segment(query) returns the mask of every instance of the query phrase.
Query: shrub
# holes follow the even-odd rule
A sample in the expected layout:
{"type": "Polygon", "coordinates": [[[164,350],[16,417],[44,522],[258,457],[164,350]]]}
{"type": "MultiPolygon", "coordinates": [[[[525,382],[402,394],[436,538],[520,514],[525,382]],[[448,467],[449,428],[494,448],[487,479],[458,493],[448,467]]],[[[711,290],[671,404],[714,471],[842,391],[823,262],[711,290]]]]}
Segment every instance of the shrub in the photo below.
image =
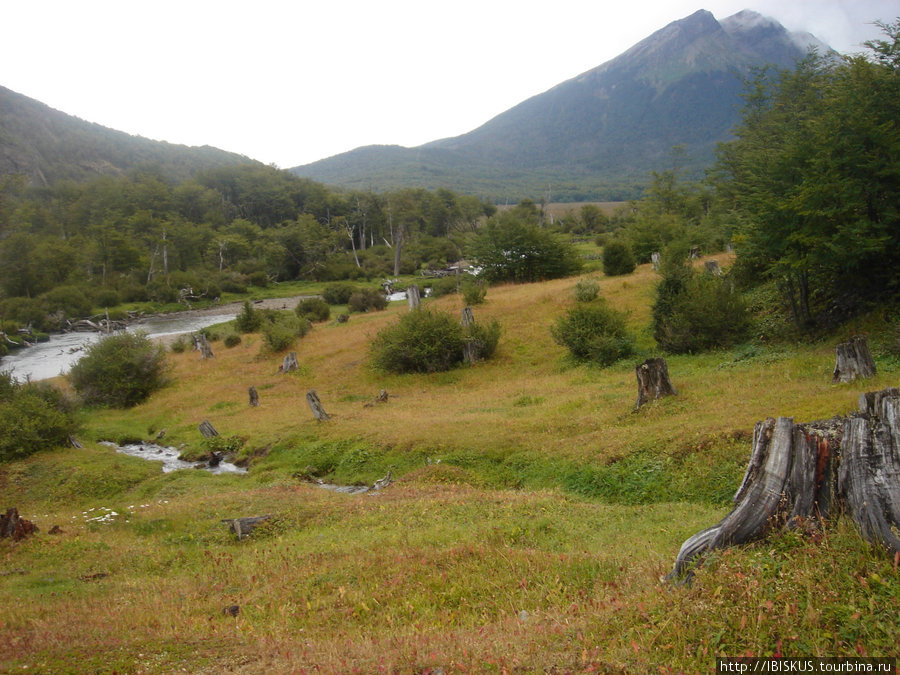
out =
{"type": "Polygon", "coordinates": [[[242,340],[241,336],[236,333],[228,333],[225,337],[223,342],[226,348],[231,348],[241,344],[242,340]]]}
{"type": "Polygon", "coordinates": [[[551,334],[557,343],[568,348],[573,357],[581,361],[587,361],[607,366],[634,353],[634,339],[627,331],[625,325],[625,315],[609,307],[602,299],[589,303],[579,303],[566,314],[560,317],[551,329],[551,334]]]}
{"type": "Polygon", "coordinates": [[[244,300],[242,312],[238,314],[234,320],[236,329],[240,333],[250,333],[259,331],[263,323],[263,316],[256,310],[252,306],[249,300],[244,300]]]}
{"type": "Polygon", "coordinates": [[[738,343],[746,337],[750,326],[750,316],[744,297],[735,292],[727,278],[695,273],[689,267],[686,272],[675,272],[664,277],[657,288],[657,297],[652,310],[654,336],[660,348],[669,353],[694,353],[711,349],[731,346],[738,343]]]}
{"type": "Polygon", "coordinates": [[[348,304],[350,296],[357,291],[357,287],[352,284],[346,283],[330,283],[325,286],[322,292],[322,299],[330,305],[343,305],[348,304]]]}
{"type": "Polygon", "coordinates": [[[95,306],[103,308],[114,307],[121,303],[121,299],[119,294],[115,289],[103,288],[94,293],[93,300],[95,306]]]}
{"type": "Polygon", "coordinates": [[[607,243],[603,249],[603,272],[608,276],[616,276],[632,273],[636,267],[636,263],[630,247],[626,243],[614,240],[607,243]]]}
{"type": "Polygon", "coordinates": [[[264,342],[267,348],[274,352],[284,351],[293,345],[297,338],[304,336],[308,331],[310,327],[309,321],[289,311],[274,312],[264,324],[262,328],[264,342]]]}
{"type": "Polygon", "coordinates": [[[371,310],[383,310],[388,306],[388,301],[385,295],[376,289],[367,288],[356,291],[350,296],[347,304],[349,309],[356,312],[367,312],[371,310]]]}
{"type": "Polygon", "coordinates": [[[131,333],[127,332],[109,336],[88,346],[83,357],[71,368],[69,378],[74,388],[86,403],[119,407],[131,407],[143,401],[167,383],[167,370],[163,346],[151,342],[144,333],[131,333]]]}
{"type": "Polygon", "coordinates": [[[499,340],[500,328],[496,321],[486,325],[473,324],[465,328],[452,316],[443,312],[433,312],[427,309],[420,308],[404,315],[399,322],[380,331],[370,346],[371,363],[376,369],[393,373],[430,373],[448,370],[463,363],[466,341],[476,341],[476,352],[480,358],[489,358],[494,352],[499,340]]]}
{"type": "Polygon", "coordinates": [[[269,287],[269,279],[267,274],[261,270],[251,272],[248,276],[248,280],[251,285],[263,288],[269,287]]]}
{"type": "Polygon", "coordinates": [[[483,303],[485,299],[487,291],[487,283],[483,280],[471,280],[463,283],[462,288],[463,298],[467,305],[473,305],[483,303]]]}
{"type": "Polygon", "coordinates": [[[599,289],[599,283],[594,279],[584,279],[577,282],[574,292],[574,297],[577,302],[590,302],[594,300],[598,297],[599,289]]]}
{"type": "Polygon", "coordinates": [[[70,435],[76,432],[78,426],[73,405],[59,390],[40,383],[19,384],[9,373],[0,373],[0,428],[4,429],[0,437],[0,462],[28,456],[39,451],[65,445],[70,435]]]}
{"type": "Polygon", "coordinates": [[[180,335],[174,340],[170,346],[170,350],[175,353],[182,353],[186,351],[189,345],[189,339],[184,335],[180,335]]]}
{"type": "Polygon", "coordinates": [[[68,318],[89,316],[92,308],[91,302],[81,288],[73,286],[59,286],[43,294],[39,299],[47,313],[61,312],[68,318]]]}
{"type": "Polygon", "coordinates": [[[454,293],[457,291],[457,281],[455,277],[451,276],[437,278],[431,285],[431,297],[440,297],[454,293]]]}
{"type": "Polygon", "coordinates": [[[330,317],[330,306],[324,299],[317,297],[313,298],[307,298],[300,301],[294,310],[299,317],[304,318],[311,322],[318,322],[327,321],[330,317]]]}

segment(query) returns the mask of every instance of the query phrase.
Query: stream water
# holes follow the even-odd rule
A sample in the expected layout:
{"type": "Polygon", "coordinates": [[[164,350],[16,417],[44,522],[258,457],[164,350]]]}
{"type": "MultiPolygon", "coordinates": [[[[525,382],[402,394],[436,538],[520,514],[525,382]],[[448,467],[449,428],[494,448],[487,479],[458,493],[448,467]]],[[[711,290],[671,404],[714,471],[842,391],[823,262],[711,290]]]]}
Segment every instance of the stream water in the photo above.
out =
{"type": "MultiPolygon", "coordinates": [[[[17,350],[0,359],[0,371],[9,372],[20,381],[46,379],[66,373],[83,354],[84,347],[102,338],[102,334],[90,332],[74,332],[72,333],[52,334],[49,341],[38,343],[30,347],[17,350]]],[[[231,320],[235,317],[235,313],[208,315],[197,314],[180,316],[176,313],[172,315],[153,317],[136,321],[128,327],[128,331],[141,331],[147,333],[149,338],[155,338],[192,332],[211,325],[231,320]]]]}
{"type": "Polygon", "coordinates": [[[158,461],[162,463],[162,471],[166,473],[181,469],[204,469],[214,474],[237,473],[246,473],[248,470],[222,460],[217,466],[211,467],[205,462],[194,463],[179,459],[179,450],[169,446],[162,446],[150,443],[134,444],[119,446],[111,442],[101,442],[101,444],[113,448],[118,452],[150,461],[158,461]]]}

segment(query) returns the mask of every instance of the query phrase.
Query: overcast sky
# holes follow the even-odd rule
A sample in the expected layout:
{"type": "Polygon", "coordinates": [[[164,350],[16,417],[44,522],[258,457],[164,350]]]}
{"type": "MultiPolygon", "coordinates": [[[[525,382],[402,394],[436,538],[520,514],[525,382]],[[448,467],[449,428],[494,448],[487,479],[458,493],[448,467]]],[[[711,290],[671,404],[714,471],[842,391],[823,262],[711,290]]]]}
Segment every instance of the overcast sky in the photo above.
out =
{"type": "Polygon", "coordinates": [[[842,53],[860,52],[864,41],[882,36],[873,20],[894,21],[900,12],[897,0],[549,0],[456,0],[447,3],[422,0],[4,0],[2,7],[3,37],[0,41],[0,85],[88,121],[149,138],[190,145],[211,145],[287,169],[368,144],[414,145],[465,133],[527,98],[601,64],[671,22],[705,8],[721,19],[747,8],[779,20],[789,30],[810,32],[842,53]]]}

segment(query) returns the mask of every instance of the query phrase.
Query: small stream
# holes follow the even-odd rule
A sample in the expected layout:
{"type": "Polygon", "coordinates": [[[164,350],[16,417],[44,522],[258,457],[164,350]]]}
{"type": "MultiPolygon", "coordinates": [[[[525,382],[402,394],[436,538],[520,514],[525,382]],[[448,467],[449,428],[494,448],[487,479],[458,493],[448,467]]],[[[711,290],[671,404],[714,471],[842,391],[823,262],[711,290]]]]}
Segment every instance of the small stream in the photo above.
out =
{"type": "MultiPolygon", "coordinates": [[[[65,374],[84,353],[84,348],[102,338],[104,334],[92,332],[73,332],[69,333],[51,334],[49,341],[37,343],[33,346],[16,350],[0,359],[0,371],[11,372],[16,379],[23,381],[29,379],[33,381],[46,379],[65,374]]],[[[129,325],[127,330],[135,332],[140,331],[147,333],[149,338],[155,338],[192,332],[211,325],[231,320],[237,315],[233,313],[209,315],[182,315],[175,314],[141,319],[129,325]]]]}
{"type": "Polygon", "coordinates": [[[161,446],[153,443],[131,444],[120,446],[111,442],[102,442],[100,444],[113,448],[120,453],[150,461],[157,461],[162,463],[162,472],[167,473],[182,469],[203,469],[215,474],[238,473],[247,473],[246,469],[222,460],[217,466],[211,466],[206,462],[190,462],[179,459],[179,450],[170,446],[161,446]]]}

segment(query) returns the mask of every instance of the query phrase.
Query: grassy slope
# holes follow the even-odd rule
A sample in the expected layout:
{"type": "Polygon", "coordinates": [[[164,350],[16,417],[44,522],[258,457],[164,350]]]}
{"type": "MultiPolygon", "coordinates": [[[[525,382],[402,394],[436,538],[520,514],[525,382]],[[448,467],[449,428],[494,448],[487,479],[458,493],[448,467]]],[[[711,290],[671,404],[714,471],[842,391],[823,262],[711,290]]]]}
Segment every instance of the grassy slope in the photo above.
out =
{"type": "MultiPolygon", "coordinates": [[[[504,330],[497,359],[468,369],[431,376],[383,376],[366,369],[366,347],[371,336],[407,309],[399,303],[386,312],[353,317],[348,324],[320,325],[297,345],[301,371],[277,375],[278,355],[261,355],[261,339],[251,336],[231,350],[215,342],[216,359],[202,362],[196,353],[172,355],[175,385],[135,410],[97,412],[88,421],[87,437],[147,436],[165,427],[172,443],[198,444],[197,423],[208,418],[222,434],[246,437],[248,453],[259,453],[248,476],[212,476],[200,471],[161,475],[155,466],[91,443],[83,450],[48,453],[0,468],[0,495],[43,528],[39,536],[20,544],[0,542],[0,669],[40,671],[211,672],[351,671],[369,672],[476,671],[713,671],[715,654],[892,654],[900,634],[896,620],[900,587],[896,563],[873,550],[842,522],[815,539],[785,534],[760,545],[714,555],[691,588],[670,589],[660,583],[684,538],[721,518],[745,466],[753,422],[769,415],[791,415],[806,421],[852,410],[859,391],[898,384],[896,364],[879,362],[880,375],[863,386],[830,384],[833,344],[719,353],[667,359],[679,395],[632,414],[635,390],[632,362],[604,370],[572,365],[549,337],[548,326],[569,305],[576,278],[534,285],[491,288],[475,319],[498,319],[504,330]],[[344,482],[378,478],[391,466],[399,479],[378,495],[337,495],[299,480],[310,469],[344,482]],[[274,513],[272,524],[238,544],[220,522],[220,518],[274,513]],[[303,396],[314,387],[333,421],[315,423],[303,396]],[[246,406],[248,385],[260,391],[261,407],[246,406]],[[388,403],[365,407],[382,388],[392,395],[388,403]],[[221,614],[232,603],[242,607],[237,619],[221,614]],[[103,508],[120,514],[98,523],[103,508]],[[46,534],[58,522],[64,534],[46,534]]],[[[614,306],[628,309],[646,356],[654,354],[647,327],[654,274],[644,266],[626,278],[601,279],[602,292],[614,306]]],[[[456,313],[460,300],[450,297],[432,303],[456,313]]]]}

